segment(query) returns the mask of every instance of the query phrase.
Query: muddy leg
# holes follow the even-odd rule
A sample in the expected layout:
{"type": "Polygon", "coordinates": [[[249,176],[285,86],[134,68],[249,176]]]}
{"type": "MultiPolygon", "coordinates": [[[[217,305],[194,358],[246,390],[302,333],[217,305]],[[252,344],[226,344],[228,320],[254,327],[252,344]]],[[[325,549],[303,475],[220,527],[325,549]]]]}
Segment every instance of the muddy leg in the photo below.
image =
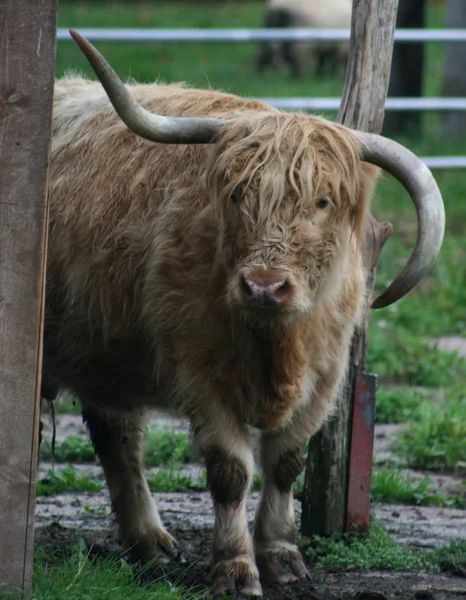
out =
{"type": "Polygon", "coordinates": [[[139,409],[122,413],[114,412],[110,413],[98,412],[93,408],[83,407],[83,419],[87,424],[95,450],[99,457],[104,470],[106,480],[110,493],[113,511],[119,528],[119,536],[121,544],[132,560],[141,560],[145,562],[163,557],[164,553],[173,553],[174,540],[163,527],[156,505],[151,496],[144,474],[145,413],[139,409]]]}
{"type": "Polygon", "coordinates": [[[225,416],[216,421],[223,425],[214,429],[207,425],[197,423],[193,426],[196,441],[205,459],[208,485],[213,499],[215,514],[212,547],[212,569],[213,591],[215,595],[224,596],[238,589],[242,594],[255,595],[262,595],[258,572],[255,562],[252,540],[248,528],[246,514],[246,500],[253,473],[253,456],[248,431],[232,418],[225,416]]]}
{"type": "MultiPolygon", "coordinates": [[[[334,401],[344,375],[345,360],[338,358],[329,366],[329,370],[317,381],[311,399],[301,410],[296,413],[288,426],[275,433],[263,433],[261,440],[261,463],[263,474],[261,497],[255,521],[254,536],[256,559],[263,580],[275,581],[284,583],[309,576],[296,543],[292,486],[304,467],[303,448],[312,435],[320,429],[334,401]]],[[[342,358],[347,347],[343,342],[341,348],[342,358]]],[[[347,344],[350,339],[349,335],[342,340],[347,344]]]]}
{"type": "Polygon", "coordinates": [[[271,434],[264,433],[261,440],[261,462],[263,473],[263,479],[260,502],[255,521],[254,534],[256,557],[262,580],[284,583],[309,576],[296,543],[292,486],[304,466],[303,447],[308,438],[308,428],[297,420],[291,426],[277,433],[271,434]]]}

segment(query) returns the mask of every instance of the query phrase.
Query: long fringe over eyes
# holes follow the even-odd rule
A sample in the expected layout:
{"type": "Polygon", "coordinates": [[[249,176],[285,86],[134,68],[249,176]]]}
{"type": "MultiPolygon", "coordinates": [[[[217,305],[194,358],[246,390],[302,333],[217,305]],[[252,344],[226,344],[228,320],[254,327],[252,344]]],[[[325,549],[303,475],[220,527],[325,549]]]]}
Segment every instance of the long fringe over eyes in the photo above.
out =
{"type": "Polygon", "coordinates": [[[214,203],[223,206],[239,188],[243,194],[252,186],[259,186],[252,190],[259,201],[256,205],[257,214],[251,215],[251,223],[261,224],[270,220],[285,196],[293,196],[297,213],[311,203],[319,192],[329,193],[339,212],[350,209],[353,230],[358,234],[361,228],[361,211],[357,209],[363,172],[359,156],[360,143],[347,129],[319,118],[295,114],[271,113],[257,113],[239,117],[219,135],[207,169],[208,184],[214,203]]]}

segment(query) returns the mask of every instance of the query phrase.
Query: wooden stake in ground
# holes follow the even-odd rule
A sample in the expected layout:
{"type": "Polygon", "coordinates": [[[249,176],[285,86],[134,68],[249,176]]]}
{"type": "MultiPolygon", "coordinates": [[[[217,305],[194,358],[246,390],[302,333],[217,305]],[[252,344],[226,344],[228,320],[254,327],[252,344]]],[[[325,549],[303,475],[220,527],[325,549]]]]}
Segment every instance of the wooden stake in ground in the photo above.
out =
{"type": "MultiPolygon", "coordinates": [[[[348,522],[348,490],[353,420],[354,391],[376,386],[363,371],[366,359],[370,313],[368,309],[363,327],[355,333],[350,360],[348,381],[336,417],[332,418],[310,442],[306,471],[301,530],[306,535],[327,535],[344,532],[352,524],[348,522]]],[[[352,17],[350,51],[345,84],[338,120],[346,126],[363,131],[380,133],[383,125],[384,107],[389,82],[398,0],[354,0],[352,17]]],[[[371,462],[366,460],[368,452],[372,456],[372,432],[367,429],[362,452],[353,456],[352,469],[352,486],[360,490],[357,509],[356,523],[361,530],[367,530],[370,505],[370,492],[371,462]]],[[[367,269],[367,289],[372,292],[379,255],[384,243],[392,233],[391,224],[380,224],[371,216],[363,258],[367,269]]],[[[366,409],[371,410],[370,397],[366,409]]],[[[374,404],[372,400],[372,416],[374,411],[374,404]]]]}
{"type": "Polygon", "coordinates": [[[31,584],[36,469],[40,412],[40,390],[42,330],[47,223],[47,173],[51,127],[51,118],[55,57],[57,0],[4,0],[0,7],[0,586],[0,592],[20,588],[23,597],[29,596],[31,584]]]}

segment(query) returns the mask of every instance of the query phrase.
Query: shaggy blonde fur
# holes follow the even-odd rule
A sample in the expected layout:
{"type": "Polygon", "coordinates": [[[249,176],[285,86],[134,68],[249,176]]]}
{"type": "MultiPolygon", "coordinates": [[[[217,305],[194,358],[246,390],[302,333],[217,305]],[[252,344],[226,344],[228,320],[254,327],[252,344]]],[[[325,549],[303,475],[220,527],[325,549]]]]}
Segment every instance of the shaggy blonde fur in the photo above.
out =
{"type": "Polygon", "coordinates": [[[167,546],[167,537],[140,477],[144,469],[138,443],[130,444],[123,459],[123,443],[140,424],[144,407],[161,407],[191,418],[194,438],[205,456],[221,450],[229,459],[213,485],[217,491],[229,486],[229,467],[237,485],[218,497],[235,497],[233,502],[217,503],[213,550],[214,583],[220,593],[237,584],[249,593],[260,593],[256,564],[281,582],[303,574],[303,566],[293,539],[292,490],[280,491],[279,465],[284,453],[298,452],[326,418],[343,380],[352,333],[364,303],[364,276],[359,249],[376,171],[359,161],[359,143],[349,130],[318,117],[282,113],[262,103],[212,91],[190,90],[177,85],[131,85],[131,92],[143,106],[162,115],[228,117],[234,120],[211,145],[166,145],[148,142],[136,136],[118,119],[100,84],[75,77],[56,81],[50,178],[50,223],[44,353],[44,373],[79,395],[96,449],[101,447],[123,545],[137,556],[148,560],[167,546]],[[252,473],[253,460],[247,425],[264,430],[262,461],[265,483],[257,520],[254,546],[248,535],[244,503],[252,473]],[[275,311],[250,306],[244,297],[243,278],[262,274],[283,278],[287,286],[287,296],[275,311]],[[122,462],[126,463],[124,480],[116,481],[122,462]],[[138,517],[138,501],[145,509],[138,517]],[[146,530],[141,515],[148,514],[146,530]]]}

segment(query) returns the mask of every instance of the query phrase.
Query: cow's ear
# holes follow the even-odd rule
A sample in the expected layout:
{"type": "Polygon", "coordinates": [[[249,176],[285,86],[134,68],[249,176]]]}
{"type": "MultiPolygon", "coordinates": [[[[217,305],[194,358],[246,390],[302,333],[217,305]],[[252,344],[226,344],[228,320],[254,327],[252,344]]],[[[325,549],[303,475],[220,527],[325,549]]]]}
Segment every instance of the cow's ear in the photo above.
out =
{"type": "Polygon", "coordinates": [[[361,162],[360,173],[360,177],[356,201],[353,205],[351,217],[353,231],[358,239],[363,239],[364,231],[366,226],[369,213],[370,203],[375,187],[381,175],[381,169],[369,163],[361,162]]]}

